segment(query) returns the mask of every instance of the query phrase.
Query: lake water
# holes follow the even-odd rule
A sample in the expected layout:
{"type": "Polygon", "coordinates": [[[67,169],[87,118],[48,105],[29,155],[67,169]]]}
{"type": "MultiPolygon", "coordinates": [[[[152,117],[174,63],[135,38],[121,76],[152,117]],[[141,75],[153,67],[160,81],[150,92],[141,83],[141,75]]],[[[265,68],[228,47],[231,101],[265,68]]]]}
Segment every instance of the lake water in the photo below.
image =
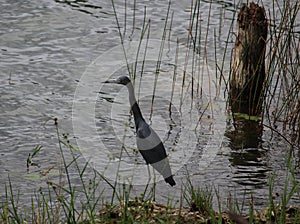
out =
{"type": "MultiPolygon", "coordinates": [[[[141,107],[146,119],[163,139],[177,183],[176,187],[171,188],[161,181],[157,185],[157,198],[164,202],[168,196],[177,200],[180,196],[181,186],[185,184],[187,175],[197,185],[210,185],[218,189],[223,204],[231,196],[248,204],[251,193],[253,193],[256,209],[267,205],[268,197],[268,180],[272,172],[276,173],[274,192],[282,192],[286,175],[286,142],[276,134],[271,140],[271,131],[265,128],[261,131],[249,130],[251,138],[243,149],[237,145],[240,141],[231,136],[237,135],[226,110],[226,98],[224,98],[224,85],[216,89],[219,78],[216,74],[215,60],[220,67],[226,50],[223,71],[226,79],[230,66],[230,52],[234,44],[235,25],[232,26],[232,18],[236,15],[238,6],[230,1],[220,1],[210,4],[210,1],[201,1],[199,9],[198,34],[201,38],[197,49],[199,58],[198,73],[194,71],[190,61],[185,68],[185,58],[192,58],[193,51],[184,44],[189,40],[188,29],[190,25],[191,6],[189,1],[174,2],[169,7],[167,1],[137,1],[136,5],[130,2],[115,1],[115,8],[120,29],[119,31],[111,1],[70,1],[66,0],[22,1],[7,1],[0,2],[0,82],[1,86],[0,135],[1,171],[0,192],[4,192],[4,186],[9,177],[15,190],[22,192],[22,203],[29,203],[32,196],[40,187],[45,187],[48,180],[58,180],[60,161],[60,153],[53,118],[57,116],[60,133],[69,133],[69,139],[74,146],[79,146],[84,159],[89,159],[92,166],[111,180],[119,173],[121,182],[131,180],[135,187],[134,194],[139,195],[148,179],[147,169],[140,155],[134,153],[135,143],[133,119],[130,118],[127,90],[120,86],[102,85],[107,78],[113,78],[135,69],[136,73],[135,87],[141,107]],[[28,171],[26,162],[29,155],[38,144],[43,147],[34,160],[40,167],[30,166],[28,171]],[[155,85],[155,74],[160,59],[161,63],[158,80],[155,85]],[[137,53],[144,25],[145,32],[139,55],[137,53]],[[120,150],[124,143],[126,150],[120,160],[120,150]],[[184,68],[188,71],[182,86],[184,68]],[[177,78],[173,88],[174,70],[177,78]],[[39,175],[41,171],[50,173],[44,176],[39,175]],[[124,49],[121,43],[120,32],[124,41],[124,49]],[[163,43],[164,49],[161,55],[159,50],[163,43]],[[171,116],[168,110],[172,101],[171,116]],[[124,55],[126,51],[128,68],[124,55]],[[153,100],[152,95],[156,96],[152,107],[153,100]],[[192,76],[193,72],[200,77],[192,76]],[[146,63],[142,63],[145,55],[146,63]]],[[[111,199],[111,190],[103,183],[105,197],[111,199]]],[[[273,10],[271,3],[265,3],[266,10],[273,10]]],[[[66,149],[66,154],[70,161],[70,155],[66,149]]],[[[295,198],[293,202],[298,203],[299,198],[295,198]]],[[[74,182],[78,181],[74,173],[74,182]]]]}

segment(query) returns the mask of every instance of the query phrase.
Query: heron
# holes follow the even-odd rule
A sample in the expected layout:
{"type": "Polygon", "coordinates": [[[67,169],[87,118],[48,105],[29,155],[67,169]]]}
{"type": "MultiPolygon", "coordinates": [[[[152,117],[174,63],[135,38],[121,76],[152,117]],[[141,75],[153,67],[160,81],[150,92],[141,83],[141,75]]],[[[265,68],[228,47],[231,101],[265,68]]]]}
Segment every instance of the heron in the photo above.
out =
{"type": "Polygon", "coordinates": [[[129,100],[134,119],[136,130],[136,139],[137,147],[142,156],[146,162],[147,166],[149,164],[162,175],[165,181],[172,186],[176,185],[175,181],[174,181],[169,162],[167,154],[164,146],[160,138],[156,132],[146,122],[142,114],[139,106],[136,100],[133,86],[128,76],[122,76],[116,79],[111,79],[104,82],[105,83],[112,83],[124,85],[127,87],[129,94],[129,100]]]}

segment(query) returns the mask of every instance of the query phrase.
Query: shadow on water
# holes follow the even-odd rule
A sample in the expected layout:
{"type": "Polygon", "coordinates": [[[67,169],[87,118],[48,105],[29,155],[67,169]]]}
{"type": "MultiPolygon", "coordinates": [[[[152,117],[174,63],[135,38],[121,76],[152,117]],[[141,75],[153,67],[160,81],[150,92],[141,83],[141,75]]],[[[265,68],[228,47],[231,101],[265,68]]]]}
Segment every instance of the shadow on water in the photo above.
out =
{"type": "Polygon", "coordinates": [[[267,162],[267,150],[262,147],[262,136],[263,130],[262,126],[259,121],[249,120],[242,118],[238,118],[236,117],[232,120],[228,120],[225,135],[229,140],[229,146],[231,150],[229,157],[229,160],[233,169],[233,180],[241,185],[258,187],[267,183],[267,173],[269,170],[267,162]]]}

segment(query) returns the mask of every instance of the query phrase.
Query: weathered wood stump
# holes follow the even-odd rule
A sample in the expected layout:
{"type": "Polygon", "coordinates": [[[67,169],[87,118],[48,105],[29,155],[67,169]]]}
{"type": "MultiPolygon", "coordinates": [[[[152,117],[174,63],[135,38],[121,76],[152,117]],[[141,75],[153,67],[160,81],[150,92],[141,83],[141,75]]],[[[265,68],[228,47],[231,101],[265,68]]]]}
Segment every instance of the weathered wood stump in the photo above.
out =
{"type": "Polygon", "coordinates": [[[232,68],[232,72],[230,82],[230,98],[229,102],[233,113],[245,113],[251,115],[259,115],[261,112],[264,92],[263,89],[265,78],[265,56],[267,32],[267,21],[264,8],[252,2],[249,7],[245,5],[242,7],[238,15],[237,33],[234,51],[234,60],[232,68]]]}

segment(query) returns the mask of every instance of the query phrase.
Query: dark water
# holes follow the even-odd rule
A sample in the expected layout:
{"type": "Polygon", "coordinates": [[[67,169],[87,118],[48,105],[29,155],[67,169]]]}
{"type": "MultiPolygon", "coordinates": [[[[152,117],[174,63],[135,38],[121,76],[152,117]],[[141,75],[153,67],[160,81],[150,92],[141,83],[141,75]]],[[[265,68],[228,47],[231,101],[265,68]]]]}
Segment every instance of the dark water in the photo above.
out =
{"type": "MultiPolygon", "coordinates": [[[[114,86],[104,86],[100,83],[109,77],[114,77],[128,72],[120,42],[120,36],[111,1],[49,1],[2,1],[0,11],[0,57],[1,95],[0,125],[1,175],[0,188],[2,193],[9,176],[14,188],[24,193],[23,203],[29,202],[32,195],[41,186],[46,186],[46,180],[57,180],[59,173],[60,154],[53,118],[58,117],[60,133],[68,133],[72,144],[80,146],[85,159],[93,159],[92,164],[101,172],[106,169],[104,174],[110,178],[115,176],[115,169],[120,162],[119,152],[122,144],[131,149],[135,147],[134,128],[128,112],[129,108],[126,89],[114,86]],[[34,160],[41,167],[31,167],[27,173],[26,162],[29,155],[37,145],[43,145],[42,149],[34,160]],[[41,177],[40,171],[49,171],[48,175],[41,177]]],[[[164,47],[169,50],[164,53],[159,80],[155,86],[155,71],[158,52],[149,50],[146,64],[139,63],[137,67],[136,91],[144,114],[163,140],[170,156],[170,160],[178,185],[171,190],[163,181],[158,183],[157,194],[162,199],[169,197],[177,199],[188,172],[195,184],[212,185],[218,189],[223,203],[229,195],[236,197],[240,202],[245,197],[247,202],[253,192],[256,208],[266,206],[268,198],[268,180],[272,172],[276,172],[275,191],[280,193],[284,185],[286,174],[286,142],[276,135],[270,140],[271,131],[254,125],[254,130],[249,130],[248,126],[240,128],[249,131],[249,136],[234,137],[240,134],[234,129],[226,111],[226,100],[223,96],[224,89],[215,89],[215,58],[220,66],[228,43],[228,48],[232,48],[235,36],[227,33],[236,28],[230,24],[238,6],[228,1],[218,1],[211,4],[207,1],[202,1],[200,6],[202,38],[199,49],[203,53],[206,46],[206,61],[201,67],[201,78],[197,80],[203,92],[191,86],[192,75],[187,76],[184,89],[181,85],[183,72],[178,72],[177,81],[173,93],[172,115],[168,114],[171,100],[174,69],[174,58],[177,40],[182,44],[186,43],[191,12],[189,1],[181,1],[170,5],[169,24],[172,17],[172,27],[168,36],[170,43],[164,47]],[[151,109],[153,88],[157,88],[155,104],[151,109]],[[143,70],[143,78],[139,77],[143,70]]],[[[138,43],[145,16],[151,20],[149,38],[156,40],[149,43],[150,49],[159,49],[168,10],[168,2],[160,1],[126,3],[115,1],[115,7],[123,38],[130,43],[138,43]]],[[[144,173],[146,169],[140,157],[129,151],[122,158],[120,172],[123,179],[134,175],[135,193],[139,194],[143,184],[147,177],[144,173]]],[[[230,51],[227,51],[223,73],[229,73],[230,51]]],[[[134,68],[134,60],[129,58],[130,69],[134,68]]],[[[105,196],[110,199],[110,191],[106,190],[105,196]]],[[[272,10],[271,5],[264,4],[266,8],[272,10]]],[[[184,59],[178,61],[184,65],[184,59]]]]}

